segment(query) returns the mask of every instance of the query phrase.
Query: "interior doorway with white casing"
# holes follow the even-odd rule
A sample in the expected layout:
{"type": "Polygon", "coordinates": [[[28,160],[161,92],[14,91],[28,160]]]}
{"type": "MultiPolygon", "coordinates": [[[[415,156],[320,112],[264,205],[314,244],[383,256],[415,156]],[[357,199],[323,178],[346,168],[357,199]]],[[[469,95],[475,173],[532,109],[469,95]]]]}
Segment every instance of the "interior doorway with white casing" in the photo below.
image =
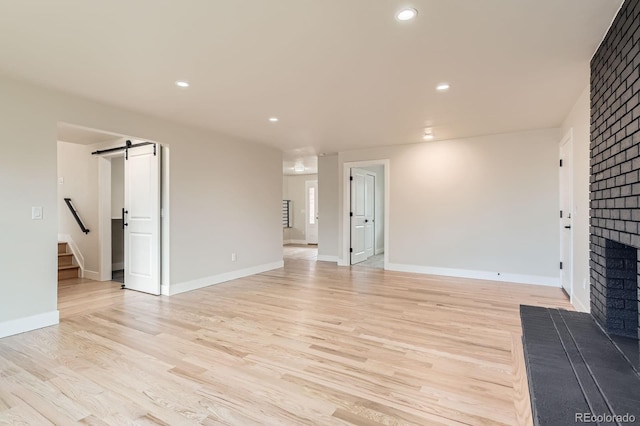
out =
{"type": "Polygon", "coordinates": [[[384,163],[366,165],[366,163],[358,167],[349,167],[348,196],[349,219],[348,223],[349,253],[349,264],[354,265],[384,269],[388,258],[385,248],[387,244],[387,208],[386,168],[384,163]]]}
{"type": "Polygon", "coordinates": [[[60,195],[75,200],[76,212],[90,232],[80,233],[66,217],[64,209],[60,208],[59,239],[66,243],[75,258],[81,271],[76,282],[65,282],[66,294],[70,285],[79,284],[87,288],[98,289],[99,282],[155,295],[161,294],[163,287],[168,288],[169,262],[169,148],[154,142],[63,123],[58,124],[58,167],[60,195]]]}
{"type": "Polygon", "coordinates": [[[572,300],[573,296],[573,218],[575,215],[573,197],[573,133],[571,129],[563,138],[560,144],[559,179],[560,213],[560,239],[561,243],[560,252],[561,257],[560,262],[560,275],[562,287],[572,300]]]}

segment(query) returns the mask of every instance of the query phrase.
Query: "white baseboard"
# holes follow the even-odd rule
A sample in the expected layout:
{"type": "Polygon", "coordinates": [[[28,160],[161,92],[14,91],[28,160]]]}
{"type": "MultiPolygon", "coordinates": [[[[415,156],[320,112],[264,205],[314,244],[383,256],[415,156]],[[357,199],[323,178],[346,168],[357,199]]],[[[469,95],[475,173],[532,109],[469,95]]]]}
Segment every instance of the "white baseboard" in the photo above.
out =
{"type": "Polygon", "coordinates": [[[48,312],[27,317],[7,321],[0,323],[0,338],[22,333],[58,324],[59,322],[59,310],[48,312]]]}
{"type": "Polygon", "coordinates": [[[557,287],[561,286],[559,277],[547,276],[527,275],[507,273],[501,273],[485,271],[479,271],[460,269],[445,268],[415,265],[388,263],[386,269],[393,271],[445,276],[453,277],[495,281],[525,284],[530,284],[557,287]]]}
{"type": "Polygon", "coordinates": [[[336,263],[338,262],[338,256],[322,255],[318,255],[317,257],[317,261],[333,262],[336,263]]]}
{"type": "Polygon", "coordinates": [[[294,244],[300,245],[304,245],[308,243],[307,242],[306,240],[300,240],[292,239],[290,240],[285,240],[283,241],[283,245],[294,244]]]}
{"type": "Polygon", "coordinates": [[[82,278],[90,279],[96,281],[100,281],[101,279],[99,272],[87,270],[82,270],[81,273],[82,278]]]}
{"type": "Polygon", "coordinates": [[[585,307],[580,300],[574,297],[572,297],[571,303],[578,311],[586,313],[590,313],[590,305],[589,303],[589,307],[585,307]]]}
{"type": "Polygon", "coordinates": [[[123,270],[124,268],[124,262],[120,262],[112,264],[112,271],[123,270]]]}
{"type": "Polygon", "coordinates": [[[271,263],[265,264],[243,269],[189,281],[175,284],[169,286],[161,285],[161,294],[170,296],[178,294],[229,281],[264,272],[275,269],[282,268],[284,264],[283,260],[271,263]]]}
{"type": "Polygon", "coordinates": [[[376,248],[375,251],[374,255],[384,254],[382,253],[384,253],[384,249],[383,247],[381,248],[376,248]]]}

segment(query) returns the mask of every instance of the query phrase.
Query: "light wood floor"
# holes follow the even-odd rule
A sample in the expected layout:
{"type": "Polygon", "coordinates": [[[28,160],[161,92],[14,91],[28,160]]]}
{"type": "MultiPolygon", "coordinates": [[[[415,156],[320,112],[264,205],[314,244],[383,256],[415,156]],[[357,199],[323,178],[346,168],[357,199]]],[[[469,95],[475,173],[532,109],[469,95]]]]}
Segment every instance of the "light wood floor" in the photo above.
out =
{"type": "Polygon", "coordinates": [[[284,259],[298,259],[303,260],[316,261],[317,259],[318,250],[317,245],[288,244],[283,246],[283,255],[284,259]]]}
{"type": "Polygon", "coordinates": [[[570,307],[560,289],[386,272],[370,268],[340,268],[330,263],[287,259],[285,268],[171,297],[156,297],[119,289],[119,284],[69,280],[59,287],[61,325],[0,339],[0,423],[121,425],[126,424],[258,424],[323,425],[346,424],[478,425],[531,424],[520,336],[519,303],[549,306],[570,307]]]}

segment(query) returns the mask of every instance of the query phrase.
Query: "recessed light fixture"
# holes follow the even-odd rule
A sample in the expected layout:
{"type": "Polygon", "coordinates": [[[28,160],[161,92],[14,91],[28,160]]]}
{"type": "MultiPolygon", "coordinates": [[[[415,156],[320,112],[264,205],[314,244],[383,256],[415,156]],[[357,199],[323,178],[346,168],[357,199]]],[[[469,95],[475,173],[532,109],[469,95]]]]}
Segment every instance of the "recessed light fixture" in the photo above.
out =
{"type": "Polygon", "coordinates": [[[269,121],[274,123],[279,121],[280,120],[276,117],[271,117],[270,116],[269,121]]]}
{"type": "Polygon", "coordinates": [[[186,88],[190,86],[190,84],[186,81],[185,81],[180,80],[175,82],[176,86],[183,88],[186,88]]]}
{"type": "Polygon", "coordinates": [[[406,8],[401,10],[396,14],[396,18],[400,21],[408,21],[414,19],[417,15],[417,10],[412,8],[406,8]]]}
{"type": "Polygon", "coordinates": [[[434,138],[433,132],[431,128],[426,128],[425,131],[423,138],[425,141],[433,140],[434,138]]]}
{"type": "Polygon", "coordinates": [[[448,91],[450,89],[450,85],[447,83],[441,83],[436,86],[436,90],[440,92],[448,91]]]}
{"type": "Polygon", "coordinates": [[[297,172],[304,172],[305,170],[305,168],[303,164],[302,164],[299,163],[294,166],[294,171],[297,172]]]}

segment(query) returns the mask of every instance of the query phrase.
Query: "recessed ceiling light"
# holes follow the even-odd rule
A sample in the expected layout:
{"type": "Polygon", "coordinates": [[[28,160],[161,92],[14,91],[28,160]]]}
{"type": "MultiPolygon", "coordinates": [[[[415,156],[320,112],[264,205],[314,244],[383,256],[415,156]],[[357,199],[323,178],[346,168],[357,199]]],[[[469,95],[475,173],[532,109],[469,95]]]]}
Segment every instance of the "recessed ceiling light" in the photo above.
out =
{"type": "Polygon", "coordinates": [[[434,135],[432,134],[426,134],[423,136],[423,140],[432,140],[434,139],[434,135]]]}
{"type": "Polygon", "coordinates": [[[270,123],[271,122],[275,122],[274,123],[279,121],[280,120],[276,117],[273,117],[269,118],[270,123]]]}
{"type": "Polygon", "coordinates": [[[407,21],[413,19],[417,16],[417,10],[412,8],[407,8],[400,11],[396,14],[396,18],[401,21],[407,21]]]}
{"type": "Polygon", "coordinates": [[[176,81],[175,83],[178,87],[185,88],[189,87],[191,85],[186,81],[176,81]]]}
{"type": "Polygon", "coordinates": [[[442,92],[446,91],[450,89],[450,85],[447,83],[441,83],[437,85],[436,90],[442,92]]]}
{"type": "Polygon", "coordinates": [[[297,172],[304,172],[305,170],[305,168],[303,164],[296,164],[294,167],[294,171],[297,172]]]}

